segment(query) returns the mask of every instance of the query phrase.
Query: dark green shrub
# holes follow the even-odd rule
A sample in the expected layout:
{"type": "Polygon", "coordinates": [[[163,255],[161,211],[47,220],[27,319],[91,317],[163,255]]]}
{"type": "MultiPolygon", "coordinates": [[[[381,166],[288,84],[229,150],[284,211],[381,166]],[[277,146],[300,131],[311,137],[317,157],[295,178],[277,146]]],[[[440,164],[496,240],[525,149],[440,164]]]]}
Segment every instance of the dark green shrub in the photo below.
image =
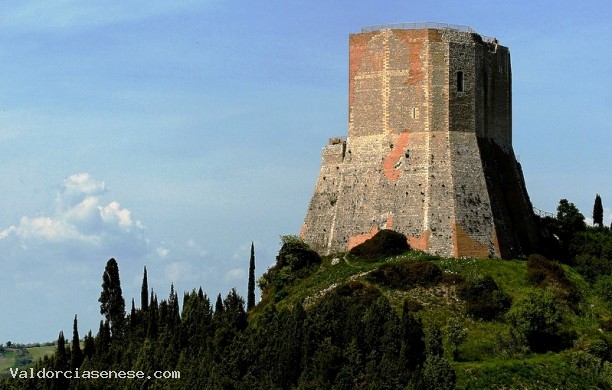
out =
{"type": "Polygon", "coordinates": [[[449,285],[460,285],[466,282],[466,280],[464,276],[458,273],[450,272],[452,273],[444,273],[443,276],[443,283],[449,285]]]}
{"type": "Polygon", "coordinates": [[[567,278],[563,269],[558,262],[549,260],[542,256],[537,254],[533,254],[529,256],[527,263],[527,279],[534,287],[550,288],[556,296],[573,306],[577,304],[580,300],[580,292],[573,282],[567,278]]]}
{"type": "Polygon", "coordinates": [[[296,280],[306,277],[311,273],[314,265],[319,265],[322,261],[321,257],[314,251],[300,238],[296,236],[287,235],[281,237],[282,246],[276,258],[276,264],[265,272],[257,282],[262,292],[262,301],[270,299],[274,302],[279,301],[287,295],[283,288],[296,280]]]}
{"type": "Polygon", "coordinates": [[[423,377],[424,387],[427,389],[434,389],[438,390],[449,389],[455,389],[456,378],[456,374],[454,370],[447,360],[440,356],[432,355],[434,356],[428,356],[423,367],[423,377]]]}
{"type": "Polygon", "coordinates": [[[569,251],[575,256],[574,262],[577,269],[588,281],[593,282],[600,276],[612,275],[612,229],[602,228],[591,228],[586,231],[577,233],[572,239],[569,251]]]}
{"type": "Polygon", "coordinates": [[[465,301],[465,306],[466,314],[475,318],[487,321],[497,319],[507,311],[511,305],[511,299],[496,283],[494,279],[490,276],[485,276],[472,281],[462,283],[458,288],[457,292],[459,297],[465,301]]]}
{"type": "Polygon", "coordinates": [[[314,264],[320,264],[322,260],[318,253],[314,251],[300,238],[296,236],[289,235],[281,237],[282,246],[276,259],[276,266],[280,268],[287,266],[291,268],[292,271],[296,271],[314,264]]]}
{"type": "Polygon", "coordinates": [[[562,315],[556,304],[554,295],[547,291],[535,290],[522,299],[514,303],[508,312],[506,318],[512,327],[512,332],[517,341],[527,346],[534,352],[559,351],[565,348],[570,342],[571,335],[564,335],[561,331],[560,325],[563,319],[562,315]]]}
{"type": "Polygon", "coordinates": [[[441,281],[443,273],[441,269],[434,263],[427,261],[407,261],[402,263],[407,272],[407,276],[406,279],[409,284],[424,286],[429,286],[438,284],[441,281]]]}
{"type": "Polygon", "coordinates": [[[339,286],[334,290],[334,294],[338,295],[341,299],[347,299],[353,301],[358,301],[362,303],[367,303],[369,304],[373,302],[381,296],[381,292],[376,288],[372,286],[366,285],[359,281],[349,281],[349,282],[339,286]]]}
{"type": "Polygon", "coordinates": [[[415,313],[423,309],[423,305],[418,301],[408,298],[404,301],[405,303],[405,309],[409,311],[410,312],[415,313]]]}
{"type": "Polygon", "coordinates": [[[609,319],[602,320],[600,325],[602,329],[603,330],[607,332],[612,332],[612,318],[607,318],[609,319]]]}
{"type": "Polygon", "coordinates": [[[612,274],[612,259],[610,259],[594,256],[587,254],[579,254],[575,260],[575,269],[590,282],[594,282],[598,277],[610,275],[612,274]]]}
{"type": "Polygon", "coordinates": [[[410,249],[405,235],[391,230],[386,229],[378,232],[373,237],[358,245],[352,248],[349,252],[351,255],[365,261],[375,261],[383,258],[402,254],[410,249]]]}
{"type": "Polygon", "coordinates": [[[606,303],[612,307],[612,275],[604,276],[597,279],[596,283],[594,285],[594,289],[597,295],[606,303]]]}
{"type": "Polygon", "coordinates": [[[442,278],[442,271],[436,264],[427,261],[407,260],[396,263],[388,263],[382,265],[368,275],[368,280],[374,283],[385,285],[393,288],[404,289],[409,289],[418,286],[430,286],[438,284],[442,278]]]}
{"type": "Polygon", "coordinates": [[[565,275],[563,270],[557,262],[546,259],[545,257],[538,254],[533,254],[529,256],[527,264],[527,279],[532,285],[538,287],[543,285],[548,280],[548,282],[557,281],[564,279],[565,275]]]}

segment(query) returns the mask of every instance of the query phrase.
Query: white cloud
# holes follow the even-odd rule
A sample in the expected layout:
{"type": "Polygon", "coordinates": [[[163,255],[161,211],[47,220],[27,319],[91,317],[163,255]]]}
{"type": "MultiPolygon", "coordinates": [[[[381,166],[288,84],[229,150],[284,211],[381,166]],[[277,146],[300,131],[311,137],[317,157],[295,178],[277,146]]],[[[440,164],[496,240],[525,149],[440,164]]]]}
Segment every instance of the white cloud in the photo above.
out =
{"type": "Polygon", "coordinates": [[[104,182],[97,181],[92,178],[88,173],[77,173],[66,178],[62,186],[62,192],[65,194],[71,194],[69,193],[79,194],[96,195],[105,192],[106,188],[104,182]]]}
{"type": "Polygon", "coordinates": [[[166,248],[160,247],[159,246],[156,250],[157,255],[161,258],[163,258],[167,257],[170,252],[170,250],[166,248]]]}
{"type": "Polygon", "coordinates": [[[202,281],[202,271],[198,270],[191,262],[185,261],[177,261],[166,265],[165,270],[165,275],[167,280],[172,283],[182,282],[181,281],[193,282],[202,281]]]}
{"type": "Polygon", "coordinates": [[[129,210],[122,208],[118,202],[114,201],[105,206],[99,206],[100,215],[103,220],[108,223],[115,224],[128,231],[133,224],[131,217],[131,213],[129,210]]]}
{"type": "Polygon", "coordinates": [[[203,258],[208,256],[208,251],[199,244],[192,239],[188,239],[190,240],[187,240],[187,247],[190,253],[192,253],[197,256],[203,258]]]}
{"type": "Polygon", "coordinates": [[[246,273],[243,269],[237,268],[233,269],[232,269],[225,274],[224,280],[228,282],[233,281],[243,280],[245,277],[246,273]]]}
{"type": "Polygon", "coordinates": [[[180,280],[185,274],[190,272],[192,268],[190,264],[185,262],[175,262],[168,264],[165,268],[165,272],[166,278],[173,282],[180,280]]]}
{"type": "Polygon", "coordinates": [[[100,196],[107,191],[104,182],[94,180],[87,172],[68,176],[56,196],[56,208],[52,215],[44,215],[33,217],[23,216],[18,225],[10,226],[0,231],[0,240],[5,241],[17,240],[22,248],[29,248],[31,243],[42,245],[51,244],[55,245],[55,250],[62,250],[62,244],[66,250],[95,250],[101,254],[143,253],[148,244],[144,234],[145,228],[141,222],[133,219],[131,211],[120,206],[119,202],[113,201],[107,204],[102,204],[100,196]]]}

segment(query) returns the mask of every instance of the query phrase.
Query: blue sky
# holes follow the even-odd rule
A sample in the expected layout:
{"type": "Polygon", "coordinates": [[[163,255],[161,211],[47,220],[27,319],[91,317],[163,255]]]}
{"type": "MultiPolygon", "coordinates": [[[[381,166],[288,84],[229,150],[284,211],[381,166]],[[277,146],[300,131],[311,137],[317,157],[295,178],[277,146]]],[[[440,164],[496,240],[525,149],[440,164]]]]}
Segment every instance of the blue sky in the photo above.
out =
{"type": "Polygon", "coordinates": [[[612,56],[608,46],[612,39],[610,2],[374,1],[142,1],[4,1],[0,6],[0,261],[0,342],[30,342],[56,339],[59,330],[70,331],[74,315],[78,314],[81,334],[98,327],[101,275],[109,257],[118,259],[125,299],[138,298],[143,266],[148,268],[149,286],[165,298],[172,282],[180,293],[202,286],[211,297],[235,287],[246,296],[249,244],[255,242],[258,276],[274,261],[281,235],[299,232],[320,166],[320,152],[329,137],[347,134],[348,36],[366,25],[416,21],[430,21],[467,25],[484,35],[497,37],[512,52],[514,149],[522,164],[531,200],[536,207],[554,212],[560,198],[569,198],[590,218],[595,193],[601,193],[608,225],[612,217],[612,185],[610,179],[612,56]]]}

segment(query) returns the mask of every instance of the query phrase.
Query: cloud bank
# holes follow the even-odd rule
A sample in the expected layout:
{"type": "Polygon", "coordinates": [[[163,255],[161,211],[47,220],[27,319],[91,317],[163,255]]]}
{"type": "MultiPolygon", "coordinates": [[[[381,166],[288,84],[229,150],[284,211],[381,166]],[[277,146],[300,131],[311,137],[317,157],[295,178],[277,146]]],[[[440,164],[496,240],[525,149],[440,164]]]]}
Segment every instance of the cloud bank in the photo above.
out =
{"type": "Polygon", "coordinates": [[[102,197],[106,192],[105,182],[94,180],[88,173],[77,173],[66,178],[56,195],[54,212],[50,215],[30,216],[22,216],[18,224],[10,226],[0,231],[0,243],[18,244],[24,251],[34,247],[64,248],[70,252],[87,253],[109,254],[114,256],[125,255],[143,255],[149,251],[144,225],[138,220],[132,217],[132,212],[114,200],[108,203],[102,202],[102,197]]]}

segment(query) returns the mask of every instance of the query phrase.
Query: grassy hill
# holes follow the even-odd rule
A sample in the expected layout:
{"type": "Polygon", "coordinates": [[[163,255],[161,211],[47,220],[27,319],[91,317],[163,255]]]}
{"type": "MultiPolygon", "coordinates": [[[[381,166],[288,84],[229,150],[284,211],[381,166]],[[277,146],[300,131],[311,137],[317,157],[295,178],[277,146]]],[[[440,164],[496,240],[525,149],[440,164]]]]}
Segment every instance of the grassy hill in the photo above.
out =
{"type": "Polygon", "coordinates": [[[0,353],[0,377],[9,375],[9,369],[17,367],[23,368],[28,367],[44,357],[46,355],[51,356],[56,350],[56,345],[45,345],[45,346],[10,348],[5,347],[3,352],[0,353]]]}
{"type": "Polygon", "coordinates": [[[604,388],[612,385],[612,368],[605,360],[610,358],[610,334],[602,329],[602,323],[612,317],[610,307],[597,296],[588,282],[570,266],[562,265],[560,271],[576,289],[578,298],[570,301],[562,293],[563,284],[554,281],[536,286],[529,280],[526,260],[468,259],[441,258],[416,251],[408,251],[401,255],[367,262],[345,254],[329,256],[308,275],[283,284],[264,295],[264,301],[249,318],[253,322],[265,311],[267,304],[273,304],[278,308],[291,308],[300,301],[307,309],[324,300],[329,293],[339,286],[354,281],[379,289],[397,312],[401,312],[404,301],[408,301],[425,326],[432,325],[442,330],[447,358],[457,373],[457,388],[604,388]],[[516,344],[511,323],[504,314],[493,322],[475,318],[467,312],[465,300],[457,293],[461,285],[482,279],[489,275],[511,299],[513,306],[537,293],[554,295],[561,321],[559,325],[563,343],[553,351],[532,352],[528,346],[516,344]],[[372,276],[382,267],[389,270],[389,264],[404,264],[412,262],[433,262],[442,272],[442,281],[428,285],[417,285],[394,288],[385,283],[378,283],[372,276]],[[465,337],[459,344],[454,356],[450,355],[449,327],[451,323],[460,325],[465,337]]]}

